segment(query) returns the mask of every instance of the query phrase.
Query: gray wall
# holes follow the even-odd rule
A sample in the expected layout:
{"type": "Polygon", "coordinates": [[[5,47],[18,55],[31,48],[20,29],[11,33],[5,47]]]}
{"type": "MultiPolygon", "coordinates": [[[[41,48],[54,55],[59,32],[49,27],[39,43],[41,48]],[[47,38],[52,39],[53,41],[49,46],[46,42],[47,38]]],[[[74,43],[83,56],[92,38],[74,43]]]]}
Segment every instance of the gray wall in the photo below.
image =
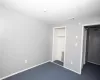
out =
{"type": "Polygon", "coordinates": [[[30,18],[20,14],[12,11],[13,10],[8,10],[6,9],[2,6],[0,6],[0,77],[3,77],[13,73],[27,68],[42,63],[51,59],[50,53],[49,36],[50,28],[45,24],[41,22],[30,18]],[[25,65],[25,60],[28,60],[28,63],[26,64],[25,65]]]}
{"type": "Polygon", "coordinates": [[[82,67],[84,63],[83,62],[83,57],[84,59],[83,52],[83,38],[82,40],[83,36],[82,26],[83,28],[83,26],[91,24],[91,25],[94,24],[100,24],[100,17],[94,17],[90,18],[92,17],[86,17],[88,18],[84,18],[71,20],[65,21],[67,22],[61,25],[53,25],[53,27],[64,26],[66,26],[67,30],[66,35],[67,35],[66,40],[66,47],[65,60],[64,65],[65,63],[64,67],[66,67],[66,68],[71,70],[75,72],[80,74],[81,72],[82,67]],[[78,43],[77,47],[75,47],[75,43],[77,42],[78,43]],[[76,36],[78,36],[77,40],[76,37],[76,36]]]}
{"type": "Polygon", "coordinates": [[[72,22],[70,23],[72,24],[68,24],[66,25],[67,27],[67,32],[66,36],[67,34],[66,44],[66,48],[65,61],[65,65],[64,66],[69,69],[78,73],[80,73],[81,64],[80,66],[81,60],[81,43],[82,45],[81,41],[82,37],[81,38],[82,34],[82,28],[78,23],[72,22]],[[76,36],[78,36],[77,40],[76,37],[76,36]],[[77,46],[74,45],[77,43],[77,46]]]}

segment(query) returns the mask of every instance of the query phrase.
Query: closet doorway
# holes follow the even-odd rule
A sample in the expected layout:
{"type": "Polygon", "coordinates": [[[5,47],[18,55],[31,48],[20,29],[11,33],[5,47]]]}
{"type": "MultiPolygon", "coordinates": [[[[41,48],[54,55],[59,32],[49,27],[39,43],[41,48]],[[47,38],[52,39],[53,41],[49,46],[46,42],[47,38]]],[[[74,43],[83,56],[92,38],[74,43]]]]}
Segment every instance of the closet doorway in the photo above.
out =
{"type": "Polygon", "coordinates": [[[64,65],[65,53],[65,48],[66,44],[65,46],[66,42],[66,27],[54,27],[53,30],[53,50],[52,57],[52,61],[57,64],[63,66],[64,65]]]}
{"type": "Polygon", "coordinates": [[[84,29],[84,40],[83,45],[84,43],[83,48],[83,65],[87,64],[85,63],[90,63],[98,65],[100,65],[100,25],[91,25],[89,26],[85,26],[84,29]]]}

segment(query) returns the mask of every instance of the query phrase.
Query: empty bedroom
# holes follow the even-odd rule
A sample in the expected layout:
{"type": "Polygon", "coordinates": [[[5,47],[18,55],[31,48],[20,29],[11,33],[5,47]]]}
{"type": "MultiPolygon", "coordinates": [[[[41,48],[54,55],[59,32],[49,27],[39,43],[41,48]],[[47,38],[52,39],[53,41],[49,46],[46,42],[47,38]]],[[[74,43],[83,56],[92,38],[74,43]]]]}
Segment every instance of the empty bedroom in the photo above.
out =
{"type": "Polygon", "coordinates": [[[100,7],[100,0],[0,0],[0,80],[100,80],[100,7]]]}

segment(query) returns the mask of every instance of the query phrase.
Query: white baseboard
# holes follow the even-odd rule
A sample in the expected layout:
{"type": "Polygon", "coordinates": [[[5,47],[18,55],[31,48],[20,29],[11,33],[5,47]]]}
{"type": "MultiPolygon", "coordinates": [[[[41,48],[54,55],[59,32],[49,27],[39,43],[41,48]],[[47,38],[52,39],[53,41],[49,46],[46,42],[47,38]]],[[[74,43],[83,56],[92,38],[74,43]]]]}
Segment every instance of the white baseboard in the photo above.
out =
{"type": "Polygon", "coordinates": [[[46,63],[51,62],[51,60],[49,60],[45,62],[39,64],[25,69],[11,74],[7,76],[0,78],[0,80],[2,80],[15,75],[19,73],[23,72],[36,67],[42,65],[46,63]]]}
{"type": "Polygon", "coordinates": [[[73,72],[79,74],[77,75],[81,75],[81,72],[78,72],[74,70],[67,68],[65,68],[73,72]]]}
{"type": "Polygon", "coordinates": [[[81,73],[74,70],[68,68],[60,65],[56,63],[51,61],[53,63],[65,69],[69,70],[78,74],[81,75],[81,73]]]}

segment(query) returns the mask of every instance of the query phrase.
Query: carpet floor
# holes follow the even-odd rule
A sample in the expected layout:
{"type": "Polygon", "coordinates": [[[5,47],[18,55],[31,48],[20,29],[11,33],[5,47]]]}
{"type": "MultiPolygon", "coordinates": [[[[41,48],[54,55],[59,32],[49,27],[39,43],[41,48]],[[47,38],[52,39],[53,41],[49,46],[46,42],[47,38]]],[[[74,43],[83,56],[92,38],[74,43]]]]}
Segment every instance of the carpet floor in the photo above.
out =
{"type": "Polygon", "coordinates": [[[59,66],[51,62],[49,62],[47,63],[42,65],[26,71],[13,76],[5,79],[3,80],[100,80],[100,66],[95,65],[90,63],[87,63],[84,67],[82,71],[82,73],[83,74],[79,75],[73,72],[59,66]]]}
{"type": "Polygon", "coordinates": [[[63,66],[63,62],[59,61],[60,60],[55,60],[54,63],[56,63],[62,66],[63,66]]]}

